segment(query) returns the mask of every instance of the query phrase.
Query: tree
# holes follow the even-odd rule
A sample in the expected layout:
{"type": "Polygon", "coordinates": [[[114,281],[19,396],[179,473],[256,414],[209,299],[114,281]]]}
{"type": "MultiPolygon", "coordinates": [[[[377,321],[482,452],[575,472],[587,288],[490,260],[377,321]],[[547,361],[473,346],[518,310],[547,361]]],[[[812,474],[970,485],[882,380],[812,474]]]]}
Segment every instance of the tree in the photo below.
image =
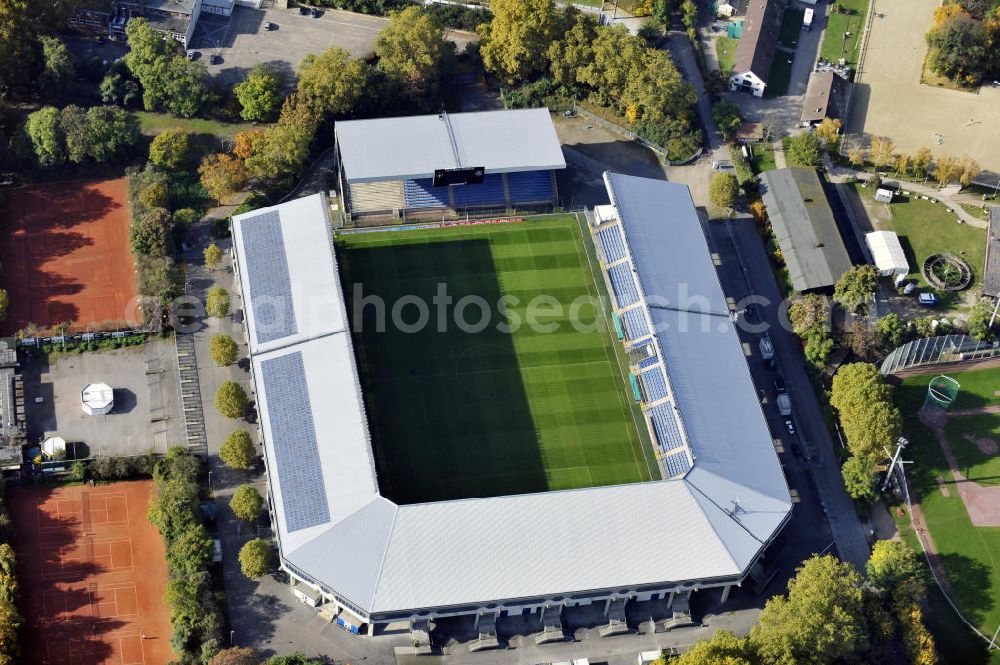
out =
{"type": "Polygon", "coordinates": [[[191,117],[199,110],[206,98],[206,71],[204,65],[189,60],[179,53],[177,42],[163,39],[162,34],[154,30],[145,18],[138,17],[129,21],[126,27],[126,34],[130,49],[124,60],[129,69],[142,85],[144,108],[148,111],[164,109],[182,117],[191,117]]]}
{"type": "Polygon", "coordinates": [[[850,163],[857,168],[860,168],[864,163],[867,156],[867,150],[858,142],[856,142],[848,149],[847,156],[850,163]]]}
{"type": "Polygon", "coordinates": [[[894,450],[902,431],[902,420],[899,410],[892,404],[891,389],[885,382],[877,367],[868,363],[852,363],[841,366],[833,378],[830,403],[836,410],[849,448],[853,455],[876,461],[885,456],[885,450],[894,450]]]}
{"type": "Polygon", "coordinates": [[[760,661],[748,639],[739,637],[727,630],[717,630],[710,639],[697,641],[688,651],[678,658],[669,660],[670,665],[753,665],[760,661]]]}
{"type": "Polygon", "coordinates": [[[0,323],[6,320],[8,315],[9,301],[9,295],[6,289],[0,288],[0,323]]]}
{"type": "Polygon", "coordinates": [[[129,240],[133,253],[140,255],[154,257],[168,257],[172,252],[173,245],[172,240],[173,223],[169,212],[160,206],[149,210],[134,220],[129,229],[129,240]]]}
{"type": "Polygon", "coordinates": [[[263,658],[260,654],[250,647],[233,647],[223,650],[216,654],[208,663],[208,665],[261,665],[263,658]]]}
{"type": "Polygon", "coordinates": [[[155,181],[140,190],[138,198],[141,205],[145,208],[167,208],[169,197],[169,192],[166,183],[161,181],[155,181]]]}
{"type": "Polygon", "coordinates": [[[254,485],[250,484],[243,484],[236,489],[231,499],[229,504],[234,516],[243,521],[249,523],[255,522],[259,518],[262,511],[263,501],[262,497],[254,485]]]}
{"type": "Polygon", "coordinates": [[[893,593],[900,589],[905,583],[909,593],[922,591],[925,583],[926,571],[924,562],[919,559],[915,551],[902,540],[881,540],[876,542],[866,566],[866,570],[869,580],[877,586],[893,593]],[[907,584],[913,581],[917,584],[907,584]]]}
{"type": "Polygon", "coordinates": [[[788,139],[788,148],[787,150],[789,158],[794,164],[809,167],[814,167],[819,166],[822,162],[822,157],[819,140],[813,132],[803,132],[788,139]]]}
{"type": "Polygon", "coordinates": [[[806,343],[804,349],[804,353],[806,360],[815,366],[821,368],[824,366],[833,348],[833,340],[825,330],[819,333],[811,333],[806,338],[806,343]]]}
{"type": "Polygon", "coordinates": [[[494,0],[490,7],[494,17],[491,22],[480,25],[477,29],[481,42],[481,53],[485,67],[497,75],[507,84],[515,84],[543,71],[546,66],[546,54],[550,45],[559,33],[559,16],[552,0],[494,0]]]}
{"type": "Polygon", "coordinates": [[[242,387],[236,382],[228,379],[221,384],[216,394],[214,402],[216,410],[225,417],[234,419],[241,417],[246,413],[249,403],[246,393],[242,387]]]}
{"type": "Polygon", "coordinates": [[[206,312],[211,317],[218,318],[222,318],[228,315],[230,310],[230,300],[228,292],[224,287],[214,287],[207,293],[206,304],[206,312]]]}
{"type": "Polygon", "coordinates": [[[932,155],[929,148],[924,147],[919,149],[913,158],[913,169],[915,176],[923,178],[928,174],[932,163],[932,155]]]}
{"type": "Polygon", "coordinates": [[[173,538],[167,550],[167,561],[171,573],[176,576],[186,576],[195,574],[203,570],[212,557],[213,553],[213,545],[211,536],[202,524],[193,524],[183,530],[173,538]]]}
{"type": "Polygon", "coordinates": [[[322,661],[310,658],[301,652],[294,652],[290,654],[277,656],[273,656],[267,661],[267,665],[324,665],[322,661]]]}
{"type": "Polygon", "coordinates": [[[961,84],[970,86],[975,85],[981,80],[986,63],[990,56],[986,43],[986,34],[983,24],[975,20],[965,12],[958,12],[948,18],[940,25],[927,33],[926,38],[928,45],[927,63],[933,71],[961,84]]]}
{"type": "Polygon", "coordinates": [[[105,104],[118,105],[124,107],[130,107],[141,99],[142,93],[140,85],[124,62],[120,61],[111,65],[107,73],[100,83],[99,90],[101,101],[105,104]]]}
{"type": "Polygon", "coordinates": [[[91,140],[85,109],[75,105],[69,105],[61,110],[59,121],[64,137],[68,160],[74,163],[83,163],[92,152],[90,144],[91,140]]]}
{"type": "Polygon", "coordinates": [[[817,294],[808,294],[796,298],[792,303],[789,309],[789,318],[794,333],[801,337],[806,337],[817,332],[825,332],[829,329],[830,311],[826,298],[817,294]]]}
{"type": "Polygon", "coordinates": [[[878,319],[876,323],[876,332],[879,338],[880,344],[885,351],[889,351],[897,347],[902,343],[906,329],[898,314],[891,312],[878,319]]]}
{"type": "Polygon", "coordinates": [[[203,255],[206,267],[213,271],[214,271],[220,268],[223,257],[223,251],[214,243],[210,243],[204,250],[203,255]]]}
{"type": "Polygon", "coordinates": [[[874,296],[877,284],[878,273],[875,267],[870,265],[854,266],[838,278],[834,290],[833,300],[856,316],[864,316],[868,310],[869,303],[874,296]]]}
{"type": "Polygon", "coordinates": [[[444,40],[441,25],[436,17],[418,6],[411,6],[399,11],[390,12],[389,22],[378,35],[375,44],[375,53],[379,59],[378,67],[390,77],[401,84],[403,94],[419,105],[438,97],[440,80],[444,65],[452,52],[452,47],[444,40]]]}
{"type": "Polygon", "coordinates": [[[902,153],[902,152],[895,155],[895,167],[898,173],[904,175],[908,174],[910,166],[913,160],[913,158],[907,153],[902,153]]]}
{"type": "Polygon", "coordinates": [[[89,156],[99,163],[120,160],[127,157],[132,147],[138,143],[140,136],[138,124],[134,116],[120,108],[112,106],[97,106],[87,109],[86,116],[89,156]]]}
{"type": "Polygon", "coordinates": [[[838,119],[824,118],[815,129],[814,131],[821,144],[825,148],[835,147],[840,138],[841,121],[838,119]]]}
{"type": "Polygon", "coordinates": [[[724,138],[728,140],[731,136],[742,124],[742,117],[739,108],[734,104],[727,100],[721,100],[712,106],[712,117],[722,133],[724,138]]]}
{"type": "Polygon", "coordinates": [[[239,553],[238,557],[243,574],[248,578],[253,579],[258,579],[268,572],[270,568],[272,554],[270,545],[265,541],[259,538],[251,540],[244,544],[239,553]]]}
{"type": "Polygon", "coordinates": [[[49,98],[60,95],[66,91],[66,89],[75,77],[75,70],[70,52],[62,41],[56,37],[44,36],[39,37],[42,47],[44,65],[43,69],[37,80],[37,85],[43,97],[49,98]]]}
{"type": "Polygon", "coordinates": [[[264,135],[264,130],[249,130],[234,134],[234,145],[232,153],[240,159],[245,161],[254,153],[255,147],[264,135]]]}
{"type": "Polygon", "coordinates": [[[176,169],[182,165],[187,155],[190,143],[189,134],[180,129],[166,129],[156,136],[151,142],[149,152],[149,158],[152,163],[165,169],[171,170],[176,169]]]}
{"type": "Polygon", "coordinates": [[[293,94],[286,99],[277,124],[269,128],[259,140],[254,142],[254,152],[245,160],[246,167],[255,177],[273,182],[291,178],[299,173],[305,164],[309,154],[309,148],[315,134],[318,122],[317,113],[306,98],[298,94],[293,94]]]}
{"type": "Polygon", "coordinates": [[[248,432],[242,429],[235,431],[226,438],[220,447],[220,459],[231,468],[245,470],[252,469],[256,458],[256,448],[248,432]]]}
{"type": "Polygon", "coordinates": [[[196,210],[192,208],[182,208],[175,211],[173,215],[175,226],[182,228],[186,228],[189,227],[201,218],[201,214],[196,210]]]}
{"type": "Polygon", "coordinates": [[[994,304],[989,298],[983,298],[978,301],[970,313],[968,319],[968,331],[971,336],[980,341],[988,341],[992,338],[996,331],[1000,320],[1000,314],[994,322],[992,328],[990,325],[994,310],[994,304]]]}
{"type": "Polygon", "coordinates": [[[233,364],[236,360],[238,356],[238,346],[230,335],[219,333],[212,336],[210,342],[210,352],[214,362],[220,366],[228,366],[233,364]]]}
{"type": "Polygon", "coordinates": [[[710,183],[709,192],[709,198],[713,205],[726,210],[731,210],[734,206],[739,193],[739,182],[736,176],[731,173],[719,173],[714,175],[710,183]]]}
{"type": "Polygon", "coordinates": [[[978,163],[967,155],[963,155],[959,161],[960,172],[958,178],[961,185],[965,187],[973,183],[975,179],[981,173],[981,168],[978,163]]]}
{"type": "Polygon", "coordinates": [[[934,176],[939,188],[943,187],[947,185],[961,174],[962,169],[957,158],[950,155],[941,155],[936,161],[934,172],[934,176]]]}
{"type": "Polygon", "coordinates": [[[877,496],[876,480],[877,466],[874,461],[866,457],[850,456],[841,468],[841,472],[846,490],[853,500],[873,501],[877,496]]]}
{"type": "Polygon", "coordinates": [[[352,59],[347,50],[337,47],[332,47],[320,54],[308,54],[299,66],[297,91],[302,100],[308,103],[318,114],[325,115],[343,116],[353,109],[364,93],[368,75],[366,64],[360,60],[352,59]]]}
{"type": "Polygon", "coordinates": [[[853,322],[850,328],[849,343],[849,347],[855,355],[864,360],[868,360],[875,356],[880,347],[879,343],[879,339],[874,326],[869,325],[866,321],[858,319],[853,322]]]}
{"type": "Polygon", "coordinates": [[[867,644],[860,576],[850,564],[841,562],[831,556],[813,556],[797,569],[797,574],[788,584],[788,597],[777,596],[768,600],[756,626],[751,630],[750,641],[766,663],[805,665],[824,665],[838,661],[850,661],[865,651],[867,644]]]}
{"type": "Polygon", "coordinates": [[[66,161],[65,141],[60,124],[60,113],[55,107],[47,106],[32,113],[27,118],[26,129],[39,164],[44,167],[60,165],[66,161]]]}
{"type": "Polygon", "coordinates": [[[879,136],[873,136],[871,140],[871,145],[869,153],[873,165],[876,169],[880,169],[890,163],[895,150],[895,146],[892,140],[888,138],[879,136]]]}
{"type": "Polygon", "coordinates": [[[242,107],[241,116],[244,120],[255,122],[267,121],[273,116],[281,100],[280,90],[281,82],[276,72],[265,65],[257,65],[248,74],[244,81],[235,86],[233,90],[242,107]]]}
{"type": "Polygon", "coordinates": [[[201,183],[212,197],[218,200],[220,204],[229,199],[242,189],[248,182],[249,174],[242,161],[224,153],[214,153],[205,156],[198,169],[201,183]]]}

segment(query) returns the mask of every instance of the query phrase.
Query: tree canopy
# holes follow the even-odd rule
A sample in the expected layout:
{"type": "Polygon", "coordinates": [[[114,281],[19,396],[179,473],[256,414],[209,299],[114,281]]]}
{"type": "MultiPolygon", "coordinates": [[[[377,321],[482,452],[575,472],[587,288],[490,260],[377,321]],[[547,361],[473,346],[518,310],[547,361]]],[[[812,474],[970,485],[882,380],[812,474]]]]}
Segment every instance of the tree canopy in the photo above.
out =
{"type": "Polygon", "coordinates": [[[245,415],[249,405],[249,401],[246,392],[236,381],[228,380],[222,383],[217,391],[214,402],[217,411],[226,418],[239,418],[245,415]]]}
{"type": "Polygon", "coordinates": [[[245,187],[249,179],[249,172],[242,161],[225,153],[214,153],[205,156],[198,169],[201,184],[207,191],[211,197],[216,199],[221,204],[230,199],[245,187]]]}
{"type": "Polygon", "coordinates": [[[238,346],[231,336],[223,333],[212,335],[210,342],[210,351],[214,362],[220,366],[228,366],[233,364],[236,360],[238,356],[238,346]]]}
{"type": "Polygon", "coordinates": [[[983,23],[976,20],[966,12],[960,10],[953,12],[927,33],[926,38],[928,46],[927,62],[931,69],[943,76],[966,85],[974,85],[980,82],[991,59],[987,44],[987,34],[983,23]]]}
{"type": "Polygon", "coordinates": [[[243,574],[248,578],[253,579],[258,579],[269,571],[271,564],[272,553],[270,545],[265,541],[259,538],[251,540],[244,544],[239,553],[238,557],[243,574]]]}
{"type": "Polygon", "coordinates": [[[63,131],[60,124],[60,113],[55,107],[48,106],[32,113],[27,117],[26,129],[39,164],[44,167],[59,165],[66,161],[65,141],[63,131]]]}
{"type": "Polygon", "coordinates": [[[845,488],[851,498],[864,501],[873,501],[877,496],[877,466],[873,459],[869,457],[850,456],[840,468],[845,488]]]}
{"type": "Polygon", "coordinates": [[[987,298],[982,298],[975,305],[969,315],[968,320],[968,326],[969,334],[979,341],[988,341],[993,337],[1000,326],[1000,314],[994,322],[991,328],[990,323],[993,316],[995,305],[993,301],[987,298]]]}
{"type": "Polygon", "coordinates": [[[225,317],[229,314],[230,306],[230,299],[228,291],[222,287],[214,287],[207,293],[206,304],[206,312],[210,317],[219,318],[225,317]]]}
{"type": "Polygon", "coordinates": [[[190,144],[189,134],[181,129],[165,129],[152,140],[149,151],[149,159],[156,165],[166,169],[176,169],[182,165],[187,156],[190,144]]]}
{"type": "Polygon", "coordinates": [[[814,132],[806,131],[788,139],[787,153],[790,160],[797,165],[809,167],[815,167],[821,165],[822,161],[822,156],[820,140],[814,132]]]}
{"type": "Polygon", "coordinates": [[[399,11],[391,12],[388,25],[379,33],[375,43],[375,51],[380,69],[399,84],[403,93],[419,108],[438,96],[440,81],[444,67],[451,56],[453,47],[443,39],[442,27],[435,16],[418,6],[411,6],[399,11]]]}
{"type": "Polygon", "coordinates": [[[262,665],[263,658],[258,652],[249,647],[231,647],[231,648],[220,651],[208,661],[208,665],[262,665]]]}
{"type": "Polygon", "coordinates": [[[862,316],[866,314],[870,303],[875,293],[878,275],[877,269],[871,265],[855,266],[840,276],[835,285],[833,300],[856,316],[862,316]]]}
{"type": "MultiPolygon", "coordinates": [[[[320,115],[327,114],[342,116],[350,112],[364,93],[368,75],[365,63],[357,59],[353,59],[344,48],[332,47],[320,54],[308,54],[299,65],[297,92],[301,102],[305,102],[320,115]]],[[[286,124],[291,120],[287,117],[286,124]]]]}
{"type": "Polygon", "coordinates": [[[739,192],[739,182],[735,174],[729,173],[717,173],[712,178],[709,188],[709,198],[713,205],[728,211],[734,208],[739,192]]]}
{"type": "Polygon", "coordinates": [[[170,213],[164,208],[158,207],[150,209],[135,219],[129,228],[129,240],[133,252],[137,254],[152,257],[167,257],[171,255],[173,247],[172,235],[173,229],[173,223],[170,213]]]}
{"type": "Polygon", "coordinates": [[[830,402],[837,412],[849,448],[853,455],[876,461],[884,457],[886,450],[894,451],[902,430],[902,420],[899,411],[892,402],[891,387],[887,385],[877,367],[868,363],[852,363],[840,367],[833,379],[830,402]]]}
{"type": "Polygon", "coordinates": [[[188,60],[180,51],[178,43],[170,39],[164,39],[162,34],[153,29],[145,18],[137,17],[127,23],[126,32],[130,50],[123,60],[142,86],[144,108],[149,111],[164,109],[182,117],[190,117],[197,113],[207,98],[206,70],[203,64],[188,60]]]}
{"type": "Polygon", "coordinates": [[[281,82],[276,72],[265,65],[257,65],[248,74],[244,81],[234,87],[234,93],[242,107],[240,115],[245,120],[256,122],[266,121],[272,118],[281,101],[280,88],[281,82]]]}
{"type": "Polygon", "coordinates": [[[236,489],[231,499],[229,504],[234,516],[245,522],[252,523],[258,519],[262,511],[263,503],[263,499],[259,492],[253,484],[243,484],[236,489]]]}
{"type": "Polygon", "coordinates": [[[216,243],[211,243],[206,246],[203,252],[203,257],[207,268],[213,271],[219,269],[220,266],[223,259],[223,253],[216,243]]]}
{"type": "Polygon", "coordinates": [[[509,85],[529,79],[532,75],[543,72],[547,65],[546,54],[550,45],[561,30],[560,19],[553,0],[492,0],[490,7],[494,17],[491,22],[480,25],[477,31],[481,40],[480,54],[487,69],[495,73],[509,85]]]}
{"type": "Polygon", "coordinates": [[[717,630],[710,639],[696,642],[688,651],[678,658],[667,661],[671,665],[755,665],[758,661],[753,648],[746,638],[741,638],[726,630],[717,630]]]}
{"type": "Polygon", "coordinates": [[[45,97],[50,98],[61,95],[72,81],[76,73],[72,58],[69,51],[63,42],[56,37],[42,35],[40,39],[43,55],[43,69],[37,80],[38,89],[45,97]]]}
{"type": "Polygon", "coordinates": [[[926,575],[926,564],[908,544],[901,540],[881,540],[876,542],[866,567],[869,580],[874,584],[894,594],[905,583],[915,582],[907,591],[923,591],[926,575]]]}
{"type": "Polygon", "coordinates": [[[223,441],[220,447],[220,459],[231,468],[245,470],[252,468],[256,458],[256,449],[248,432],[241,429],[235,431],[223,441]]]}

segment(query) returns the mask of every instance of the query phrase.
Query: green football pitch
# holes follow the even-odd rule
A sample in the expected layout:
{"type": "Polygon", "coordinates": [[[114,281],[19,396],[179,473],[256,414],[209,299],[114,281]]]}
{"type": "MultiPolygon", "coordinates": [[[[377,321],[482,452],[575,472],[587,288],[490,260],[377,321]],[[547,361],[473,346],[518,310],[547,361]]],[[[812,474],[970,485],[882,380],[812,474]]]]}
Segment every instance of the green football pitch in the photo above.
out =
{"type": "Polygon", "coordinates": [[[646,481],[656,467],[648,458],[648,434],[639,425],[620,345],[613,339],[602,285],[594,277],[592,248],[584,245],[579,221],[573,215],[532,218],[526,222],[342,235],[336,241],[382,492],[397,503],[408,503],[493,496],[646,481]],[[583,325],[571,325],[570,304],[584,296],[575,318],[583,325]],[[420,327],[421,308],[416,302],[426,303],[426,324],[420,327]],[[374,296],[384,303],[382,311],[370,301],[374,296]],[[530,309],[535,312],[535,325],[528,325],[530,309]],[[451,305],[438,297],[444,289],[451,305]]]}

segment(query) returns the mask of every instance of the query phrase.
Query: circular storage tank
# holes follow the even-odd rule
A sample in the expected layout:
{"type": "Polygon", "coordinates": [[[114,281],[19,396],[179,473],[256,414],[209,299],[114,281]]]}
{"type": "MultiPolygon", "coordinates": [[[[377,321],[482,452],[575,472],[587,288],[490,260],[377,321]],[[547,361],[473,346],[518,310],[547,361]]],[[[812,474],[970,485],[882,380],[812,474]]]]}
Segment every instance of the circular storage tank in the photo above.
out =
{"type": "Polygon", "coordinates": [[[89,415],[104,415],[110,413],[114,406],[113,391],[111,387],[105,383],[101,382],[87,384],[81,392],[81,398],[82,408],[85,413],[89,415]]]}

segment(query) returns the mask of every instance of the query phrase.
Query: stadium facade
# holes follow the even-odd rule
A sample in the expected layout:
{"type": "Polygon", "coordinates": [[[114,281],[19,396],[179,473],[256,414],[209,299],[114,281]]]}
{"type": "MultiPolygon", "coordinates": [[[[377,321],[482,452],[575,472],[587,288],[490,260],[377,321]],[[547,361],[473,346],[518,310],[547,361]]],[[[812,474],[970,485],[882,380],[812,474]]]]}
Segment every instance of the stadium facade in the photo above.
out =
{"type": "Polygon", "coordinates": [[[549,209],[558,202],[555,171],[567,168],[548,109],[544,108],[371,119],[337,122],[335,129],[339,186],[349,218],[427,219],[466,214],[499,214],[513,210],[549,209]]]}
{"type": "Polygon", "coordinates": [[[269,503],[283,570],[350,624],[368,624],[370,633],[391,623],[406,622],[416,631],[438,616],[476,615],[478,626],[491,626],[501,615],[539,612],[546,627],[558,626],[563,607],[600,603],[609,617],[623,616],[626,601],[689,598],[691,591],[740,585],[789,518],[793,503],[689,191],[683,185],[606,173],[609,202],[590,219],[593,238],[642,397],[642,409],[657,446],[664,479],[642,483],[520,495],[398,505],[381,496],[332,235],[328,200],[320,194],[233,217],[234,263],[241,295],[269,487],[269,503]]]}

